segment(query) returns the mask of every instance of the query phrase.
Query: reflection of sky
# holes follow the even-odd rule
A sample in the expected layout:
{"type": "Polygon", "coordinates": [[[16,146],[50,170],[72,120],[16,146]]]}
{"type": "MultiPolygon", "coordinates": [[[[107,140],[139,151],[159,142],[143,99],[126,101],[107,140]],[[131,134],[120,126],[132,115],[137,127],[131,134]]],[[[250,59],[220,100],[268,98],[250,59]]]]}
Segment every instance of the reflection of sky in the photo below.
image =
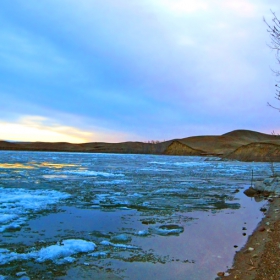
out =
{"type": "Polygon", "coordinates": [[[46,162],[41,163],[31,162],[26,164],[18,163],[0,163],[0,169],[31,169],[44,167],[45,168],[59,169],[67,167],[75,167],[78,165],[72,164],[58,164],[46,162]]]}
{"type": "Polygon", "coordinates": [[[12,3],[3,0],[0,4],[0,82],[1,86],[0,123],[0,138],[5,139],[28,141],[32,140],[81,142],[86,141],[109,141],[167,139],[206,134],[221,134],[237,128],[251,129],[269,133],[278,130],[277,112],[265,106],[268,101],[273,103],[275,78],[270,70],[277,67],[274,55],[267,46],[269,39],[262,17],[271,19],[270,9],[279,14],[276,1],[228,0],[189,0],[97,1],[51,0],[47,2],[37,1],[16,1],[12,3]]]}

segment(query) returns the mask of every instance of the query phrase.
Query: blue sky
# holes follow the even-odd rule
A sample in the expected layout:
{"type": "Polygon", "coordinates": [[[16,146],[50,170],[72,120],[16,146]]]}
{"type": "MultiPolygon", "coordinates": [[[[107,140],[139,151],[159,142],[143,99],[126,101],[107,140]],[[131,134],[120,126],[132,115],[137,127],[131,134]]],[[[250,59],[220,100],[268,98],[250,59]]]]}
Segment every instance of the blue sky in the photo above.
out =
{"type": "Polygon", "coordinates": [[[267,102],[278,104],[274,98],[276,78],[269,68],[278,69],[274,53],[266,46],[270,41],[263,19],[272,20],[271,9],[280,15],[278,0],[143,0],[139,1],[117,0],[88,1],[64,0],[57,1],[15,0],[0,2],[0,139],[27,141],[107,142],[161,140],[198,135],[209,135],[222,134],[235,129],[249,129],[267,133],[280,132],[280,113],[268,107],[267,102]]]}

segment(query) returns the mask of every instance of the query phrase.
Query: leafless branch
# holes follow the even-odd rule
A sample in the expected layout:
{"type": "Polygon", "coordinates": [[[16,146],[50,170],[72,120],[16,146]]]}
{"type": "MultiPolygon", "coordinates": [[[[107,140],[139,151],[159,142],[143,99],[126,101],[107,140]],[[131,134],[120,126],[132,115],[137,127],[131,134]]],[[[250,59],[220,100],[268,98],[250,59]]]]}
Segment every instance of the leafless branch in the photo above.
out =
{"type": "MultiPolygon", "coordinates": [[[[267,45],[274,51],[275,51],[275,55],[277,63],[280,65],[280,21],[277,17],[275,13],[276,12],[271,11],[271,12],[273,16],[272,23],[268,23],[264,17],[264,21],[267,26],[267,32],[269,33],[271,42],[267,45]]],[[[280,88],[277,83],[275,86],[276,88],[275,98],[279,101],[280,101],[280,88]]],[[[276,77],[280,77],[280,70],[272,70],[272,71],[276,77]]],[[[279,111],[280,111],[280,107],[276,107],[268,102],[268,106],[279,111]]]]}

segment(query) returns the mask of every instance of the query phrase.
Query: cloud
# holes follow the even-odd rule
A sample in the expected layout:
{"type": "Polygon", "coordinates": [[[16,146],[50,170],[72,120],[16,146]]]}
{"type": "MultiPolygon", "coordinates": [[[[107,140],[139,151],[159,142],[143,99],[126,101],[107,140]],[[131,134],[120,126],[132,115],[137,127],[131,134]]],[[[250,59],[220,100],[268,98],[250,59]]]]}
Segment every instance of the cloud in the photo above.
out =
{"type": "Polygon", "coordinates": [[[74,137],[73,141],[110,141],[164,139],[182,137],[211,129],[215,132],[227,132],[226,126],[243,128],[257,127],[260,118],[276,126],[277,122],[263,116],[269,96],[273,99],[274,79],[269,69],[274,58],[265,44],[268,39],[265,26],[262,21],[262,11],[265,16],[273,1],[227,0],[160,0],[126,1],[122,0],[86,1],[63,0],[59,1],[15,1],[15,5],[3,0],[0,4],[0,24],[4,27],[0,31],[0,83],[1,87],[0,120],[7,124],[16,124],[29,129],[51,133],[53,137],[74,137]]]}
{"type": "Polygon", "coordinates": [[[258,4],[251,2],[253,1],[241,0],[222,0],[220,4],[231,12],[233,12],[237,15],[243,17],[253,17],[257,15],[258,15],[258,4]]]}
{"type": "Polygon", "coordinates": [[[171,13],[178,16],[183,15],[190,14],[199,11],[204,11],[208,9],[209,7],[209,2],[208,2],[201,0],[160,0],[158,1],[154,1],[152,2],[157,3],[157,5],[170,13],[171,13]]]}
{"type": "Polygon", "coordinates": [[[40,116],[23,116],[16,121],[12,122],[8,122],[0,121],[0,137],[2,140],[23,141],[31,141],[54,142],[67,142],[74,143],[97,142],[103,141],[112,142],[120,142],[130,136],[118,132],[101,129],[95,129],[95,132],[86,131],[74,127],[62,125],[56,121],[52,119],[40,116]]]}

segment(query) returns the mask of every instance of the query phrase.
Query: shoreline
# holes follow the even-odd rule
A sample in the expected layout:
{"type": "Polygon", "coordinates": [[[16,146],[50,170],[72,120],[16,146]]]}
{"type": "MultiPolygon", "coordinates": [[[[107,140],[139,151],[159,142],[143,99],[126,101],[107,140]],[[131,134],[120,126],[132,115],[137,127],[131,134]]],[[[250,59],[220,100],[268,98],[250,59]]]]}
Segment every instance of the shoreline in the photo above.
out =
{"type": "Polygon", "coordinates": [[[237,279],[244,280],[276,280],[280,279],[280,268],[279,270],[280,262],[280,198],[277,196],[273,197],[271,196],[267,201],[265,208],[268,210],[264,212],[264,216],[263,218],[254,231],[249,237],[244,247],[235,254],[232,267],[225,272],[218,273],[217,279],[233,280],[237,279]]]}

